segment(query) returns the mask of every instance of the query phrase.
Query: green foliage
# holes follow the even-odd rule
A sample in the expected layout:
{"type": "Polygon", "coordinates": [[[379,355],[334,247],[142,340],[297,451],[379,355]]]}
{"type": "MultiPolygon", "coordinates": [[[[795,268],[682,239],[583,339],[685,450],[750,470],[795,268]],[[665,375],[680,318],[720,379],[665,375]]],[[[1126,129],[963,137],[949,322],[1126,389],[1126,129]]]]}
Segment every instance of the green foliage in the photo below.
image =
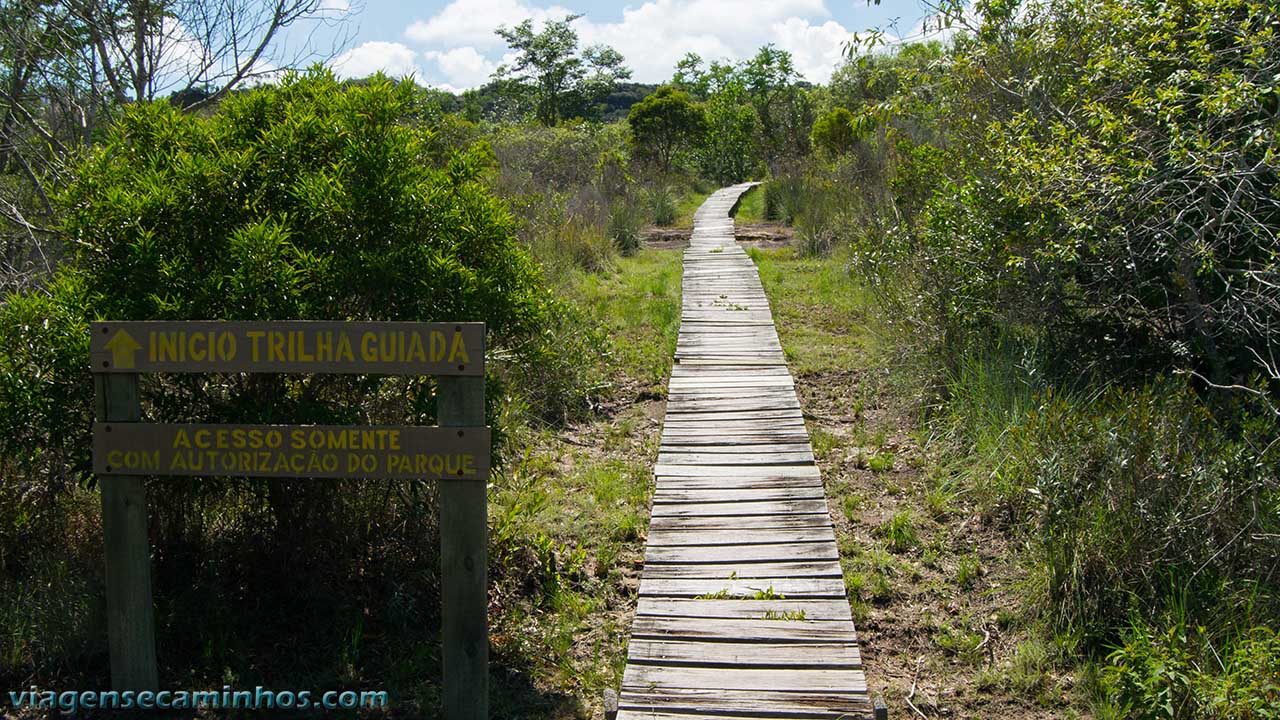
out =
{"type": "Polygon", "coordinates": [[[624,255],[632,255],[640,248],[640,233],[643,223],[643,218],[638,208],[628,205],[619,205],[613,209],[609,219],[608,232],[618,250],[624,255]]]}
{"type": "Polygon", "coordinates": [[[885,538],[889,550],[896,553],[901,553],[916,548],[919,542],[919,538],[915,520],[909,510],[903,510],[897,512],[878,528],[878,534],[885,538]]]}
{"type": "Polygon", "coordinates": [[[696,151],[698,167],[701,173],[718,184],[731,184],[748,179],[757,167],[757,158],[753,138],[759,122],[752,106],[739,104],[731,96],[717,95],[708,100],[705,107],[707,126],[706,138],[696,151]]]}
{"type": "Polygon", "coordinates": [[[599,105],[619,82],[631,77],[631,71],[623,66],[623,58],[616,50],[602,45],[591,46],[579,51],[577,34],[570,24],[581,15],[568,15],[563,20],[547,21],[541,30],[535,32],[532,19],[526,19],[514,27],[499,27],[496,32],[516,54],[513,64],[500,66],[493,75],[507,95],[518,105],[527,99],[537,120],[545,126],[553,126],[563,119],[574,117],[596,118],[599,114],[599,105]]]}
{"type": "Polygon", "coordinates": [[[627,118],[631,133],[631,143],[638,157],[652,161],[662,173],[669,172],[678,154],[695,145],[705,133],[707,128],[706,116],[701,107],[693,103],[688,93],[668,86],[663,86],[631,108],[627,118]]]}
{"type": "Polygon", "coordinates": [[[820,117],[814,123],[810,134],[810,138],[813,145],[829,155],[834,156],[842,155],[850,150],[857,139],[854,132],[852,115],[845,107],[837,107],[820,117]]]}
{"type": "Polygon", "coordinates": [[[1169,618],[1168,626],[1153,628],[1137,622],[1125,631],[1123,641],[1108,657],[1108,663],[1103,669],[1102,700],[1119,711],[1117,717],[1129,720],[1176,720],[1182,718],[1218,718],[1234,720],[1269,720],[1280,717],[1280,639],[1271,628],[1255,627],[1244,634],[1232,637],[1217,637],[1211,628],[1220,624],[1210,619],[1206,625],[1178,615],[1169,618]]]}
{"type": "Polygon", "coordinates": [[[671,191],[667,186],[659,186],[650,191],[648,198],[654,224],[662,227],[674,225],[677,219],[678,211],[675,200],[671,191]]]}

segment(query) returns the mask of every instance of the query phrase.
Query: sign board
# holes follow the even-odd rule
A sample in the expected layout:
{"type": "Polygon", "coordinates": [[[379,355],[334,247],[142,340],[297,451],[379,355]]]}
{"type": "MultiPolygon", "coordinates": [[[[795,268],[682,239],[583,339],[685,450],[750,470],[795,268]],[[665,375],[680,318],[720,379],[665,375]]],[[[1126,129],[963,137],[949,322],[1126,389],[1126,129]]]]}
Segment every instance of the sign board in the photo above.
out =
{"type": "Polygon", "coordinates": [[[170,321],[92,322],[90,351],[92,370],[99,373],[132,373],[165,372],[190,373],[221,372],[311,373],[483,376],[485,331],[483,323],[366,322],[296,321],[274,322],[170,321]]]}
{"type": "Polygon", "coordinates": [[[488,480],[491,432],[485,427],[363,426],[179,424],[98,422],[94,424],[93,452],[94,472],[106,475],[148,475],[414,479],[450,479],[488,480]]]}

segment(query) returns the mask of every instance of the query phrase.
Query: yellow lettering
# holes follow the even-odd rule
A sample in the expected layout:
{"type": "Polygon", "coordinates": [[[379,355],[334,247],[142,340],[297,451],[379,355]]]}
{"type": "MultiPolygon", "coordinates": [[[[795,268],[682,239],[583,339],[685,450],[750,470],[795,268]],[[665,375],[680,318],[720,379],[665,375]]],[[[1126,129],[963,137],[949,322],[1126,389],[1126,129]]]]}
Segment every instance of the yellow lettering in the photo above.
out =
{"type": "Polygon", "coordinates": [[[191,446],[190,440],[185,429],[178,429],[175,435],[173,445],[174,448],[190,448],[191,446]]]}
{"type": "Polygon", "coordinates": [[[460,362],[464,364],[469,364],[469,359],[463,339],[462,332],[455,331],[448,362],[452,363],[456,362],[460,362]]]}
{"type": "Polygon", "coordinates": [[[349,336],[344,333],[340,334],[336,352],[336,359],[341,361],[354,362],[354,355],[349,336]]]}
{"type": "Polygon", "coordinates": [[[265,332],[260,330],[247,331],[246,336],[252,341],[251,348],[251,360],[255,362],[260,361],[260,344],[265,332]]]}
{"type": "Polygon", "coordinates": [[[366,362],[375,362],[377,359],[375,349],[376,335],[372,332],[367,332],[363,334],[361,341],[361,358],[366,362]]]}
{"type": "Polygon", "coordinates": [[[236,354],[237,346],[235,335],[230,332],[223,332],[219,337],[217,343],[217,354],[220,359],[225,362],[233,360],[236,354]]]}
{"type": "Polygon", "coordinates": [[[198,348],[198,342],[205,338],[199,333],[193,333],[189,336],[188,343],[188,354],[192,361],[205,361],[207,348],[201,344],[198,348]]]}
{"type": "Polygon", "coordinates": [[[201,429],[195,430],[194,437],[195,447],[202,449],[209,449],[211,442],[211,434],[209,430],[201,429]]]}
{"type": "Polygon", "coordinates": [[[180,361],[179,352],[180,343],[177,332],[167,332],[161,333],[157,344],[156,361],[180,361]]]}
{"type": "Polygon", "coordinates": [[[426,362],[426,352],[420,334],[415,332],[410,335],[410,342],[406,359],[410,361],[426,362]]]}
{"type": "Polygon", "coordinates": [[[446,341],[443,333],[439,331],[432,331],[430,339],[430,357],[433,362],[441,362],[444,358],[446,341]]]}
{"type": "Polygon", "coordinates": [[[272,331],[268,337],[268,361],[275,362],[282,362],[286,359],[284,347],[285,343],[284,333],[277,331],[272,331]]]}

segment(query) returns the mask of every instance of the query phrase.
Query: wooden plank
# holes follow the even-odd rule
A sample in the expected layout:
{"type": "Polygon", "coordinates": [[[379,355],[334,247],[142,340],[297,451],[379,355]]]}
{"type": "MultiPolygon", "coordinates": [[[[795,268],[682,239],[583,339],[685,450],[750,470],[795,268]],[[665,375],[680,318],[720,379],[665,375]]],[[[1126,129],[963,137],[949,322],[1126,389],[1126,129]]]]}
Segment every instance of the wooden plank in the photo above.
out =
{"type": "Polygon", "coordinates": [[[870,717],[870,701],[860,692],[799,693],[783,689],[740,691],[717,689],[664,688],[660,691],[647,691],[640,689],[628,694],[626,702],[620,704],[619,718],[652,718],[656,720],[689,720],[696,718],[782,717],[803,720],[822,718],[843,718],[847,720],[870,717]],[[622,713],[634,713],[627,717],[622,713]]]}
{"type": "Polygon", "coordinates": [[[723,666],[740,667],[834,667],[862,668],[860,653],[855,643],[810,643],[806,644],[755,642],[745,643],[650,639],[640,638],[630,643],[628,650],[628,662],[658,665],[723,666]]]}
{"type": "Polygon", "coordinates": [[[679,563],[662,563],[645,566],[644,578],[655,579],[736,579],[749,580],[753,579],[843,577],[838,561],[829,559],[795,557],[784,561],[765,562],[679,563]]]}
{"type": "MultiPolygon", "coordinates": [[[[811,526],[769,527],[745,527],[710,529],[666,529],[650,526],[647,538],[649,547],[725,546],[749,548],[754,544],[776,544],[790,542],[823,542],[832,540],[834,536],[829,518],[818,516],[789,516],[790,519],[813,519],[811,526]]],[[[693,520],[701,518],[672,518],[672,520],[693,520]]],[[[726,520],[721,525],[734,525],[732,521],[726,520]]]]}
{"type": "MultiPolygon", "coordinates": [[[[806,611],[803,619],[779,619],[784,618],[800,618],[802,608],[794,610],[777,609],[757,611],[745,618],[705,618],[671,615],[637,615],[631,627],[631,637],[638,639],[665,639],[671,641],[738,643],[750,647],[752,643],[786,643],[803,648],[806,644],[858,642],[858,634],[846,618],[826,620],[812,620],[806,611]]],[[[811,605],[813,601],[790,601],[794,606],[811,605]]]]}
{"type": "Polygon", "coordinates": [[[708,545],[650,546],[646,549],[645,557],[646,569],[657,563],[678,563],[682,564],[775,561],[789,560],[800,557],[811,559],[839,560],[836,544],[830,541],[808,542],[763,543],[752,545],[708,545]]]}
{"type": "Polygon", "coordinates": [[[660,478],[664,476],[687,477],[767,477],[771,478],[804,477],[820,478],[820,473],[816,465],[806,465],[791,467],[764,467],[716,465],[709,464],[698,467],[684,465],[659,463],[655,465],[654,476],[660,478]]]}
{"type": "Polygon", "coordinates": [[[669,465],[694,465],[699,466],[710,464],[725,466],[770,466],[777,465],[802,466],[814,464],[814,457],[811,451],[795,452],[777,452],[759,453],[740,450],[717,453],[710,453],[698,451],[662,451],[659,455],[659,462],[669,465]]]}
{"type": "Polygon", "coordinates": [[[776,596],[780,599],[812,598],[841,599],[845,597],[843,581],[838,578],[821,577],[817,578],[725,579],[694,578],[688,579],[657,579],[642,575],[639,591],[640,596],[680,597],[717,599],[720,595],[725,599],[758,599],[761,594],[776,596]]]}
{"type": "Polygon", "coordinates": [[[632,635],[651,637],[715,638],[742,641],[808,641],[837,642],[852,641],[855,637],[848,602],[843,599],[727,600],[703,600],[660,598],[639,598],[632,635]],[[716,618],[727,622],[706,623],[706,618],[716,618]]]}
{"type": "MultiPolygon", "coordinates": [[[[698,532],[704,530],[749,530],[753,532],[770,529],[821,528],[831,532],[831,518],[824,514],[780,514],[776,515],[701,516],[659,516],[652,519],[650,525],[650,535],[666,531],[698,532]]],[[[740,531],[739,536],[740,542],[749,542],[751,538],[743,537],[740,531]]]]}
{"type": "Polygon", "coordinates": [[[786,688],[796,691],[842,691],[852,693],[866,693],[865,679],[859,671],[842,668],[812,669],[773,668],[733,668],[671,667],[644,665],[628,665],[624,671],[623,686],[624,694],[637,690],[650,692],[675,688],[743,690],[756,691],[786,688]]]}
{"type": "Polygon", "coordinates": [[[771,486],[748,488],[701,488],[673,487],[669,484],[665,484],[656,490],[653,502],[658,503],[668,503],[685,504],[703,502],[712,502],[716,503],[773,500],[800,499],[825,499],[824,489],[818,482],[797,487],[785,487],[771,486]]]}
{"type": "Polygon", "coordinates": [[[750,501],[731,503],[659,503],[652,506],[651,516],[655,518],[661,517],[690,516],[715,517],[753,515],[767,516],[815,514],[827,518],[827,508],[825,497],[817,499],[797,499],[766,501],[750,501]]]}

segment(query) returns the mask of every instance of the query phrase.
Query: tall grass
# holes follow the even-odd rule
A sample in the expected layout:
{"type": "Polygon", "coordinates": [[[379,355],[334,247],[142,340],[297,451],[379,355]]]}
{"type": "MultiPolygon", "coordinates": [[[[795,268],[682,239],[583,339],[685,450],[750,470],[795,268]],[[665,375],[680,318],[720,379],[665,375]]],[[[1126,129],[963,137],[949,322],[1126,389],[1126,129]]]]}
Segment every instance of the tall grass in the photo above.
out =
{"type": "Polygon", "coordinates": [[[965,450],[957,464],[960,482],[990,522],[999,523],[1025,544],[1030,575],[1028,605],[1040,608],[1047,627],[1074,639],[1085,653],[1103,663],[1093,691],[1102,703],[1121,708],[1116,718],[1280,717],[1280,683],[1245,676],[1280,666],[1280,647],[1271,631],[1280,612],[1280,473],[1280,422],[1265,405],[1242,398],[1205,398],[1183,379],[1159,379],[1140,387],[1122,387],[1095,380],[1074,390],[1044,381],[1033,355],[1010,343],[961,357],[947,385],[949,398],[939,422],[965,450]]]}

